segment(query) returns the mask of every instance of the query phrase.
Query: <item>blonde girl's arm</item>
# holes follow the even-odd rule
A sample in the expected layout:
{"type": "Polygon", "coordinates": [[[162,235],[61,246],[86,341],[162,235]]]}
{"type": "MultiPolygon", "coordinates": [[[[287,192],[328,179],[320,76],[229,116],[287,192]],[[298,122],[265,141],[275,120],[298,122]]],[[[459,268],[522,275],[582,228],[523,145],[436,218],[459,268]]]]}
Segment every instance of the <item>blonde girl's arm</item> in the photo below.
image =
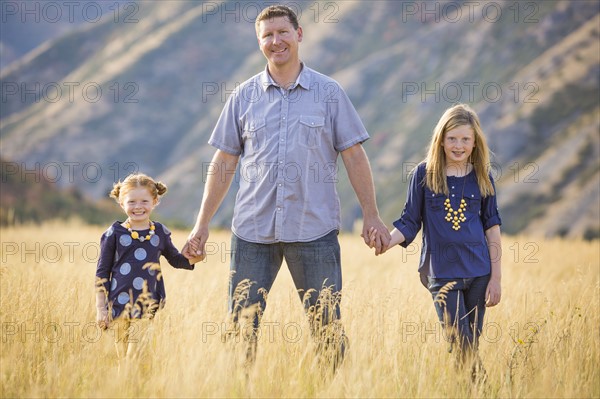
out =
{"type": "Polygon", "coordinates": [[[494,225],[485,231],[486,238],[491,261],[491,274],[485,296],[487,308],[497,305],[501,299],[501,257],[502,253],[501,242],[501,233],[499,225],[494,225]]]}
{"type": "MultiPolygon", "coordinates": [[[[406,240],[404,236],[398,229],[394,228],[390,233],[391,235],[391,239],[389,245],[385,249],[383,253],[394,246],[402,243],[406,240]]],[[[374,246],[377,235],[377,230],[372,227],[369,231],[370,247],[374,246]]]]}
{"type": "MultiPolygon", "coordinates": [[[[385,250],[399,244],[406,248],[414,239],[421,228],[424,198],[424,187],[423,182],[425,177],[426,169],[425,164],[421,163],[411,173],[410,182],[407,191],[407,199],[401,217],[393,223],[395,227],[391,232],[391,239],[385,250]]],[[[373,247],[373,241],[371,231],[369,232],[370,246],[373,247]]]]}
{"type": "Polygon", "coordinates": [[[403,234],[396,228],[394,228],[391,232],[391,237],[392,237],[389,245],[390,249],[393,246],[398,245],[404,242],[405,238],[403,234]]]}

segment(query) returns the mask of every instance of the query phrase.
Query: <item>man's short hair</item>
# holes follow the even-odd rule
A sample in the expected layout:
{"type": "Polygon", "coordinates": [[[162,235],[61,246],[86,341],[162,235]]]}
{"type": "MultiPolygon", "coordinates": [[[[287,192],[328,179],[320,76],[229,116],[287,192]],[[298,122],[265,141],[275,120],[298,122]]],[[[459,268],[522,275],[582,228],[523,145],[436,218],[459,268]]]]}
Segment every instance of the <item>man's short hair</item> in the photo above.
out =
{"type": "Polygon", "coordinates": [[[256,17],[255,26],[257,33],[259,30],[259,25],[261,21],[270,19],[278,17],[287,17],[290,22],[296,31],[299,27],[299,25],[296,13],[289,7],[284,5],[273,5],[267,7],[262,10],[260,14],[256,17]]]}

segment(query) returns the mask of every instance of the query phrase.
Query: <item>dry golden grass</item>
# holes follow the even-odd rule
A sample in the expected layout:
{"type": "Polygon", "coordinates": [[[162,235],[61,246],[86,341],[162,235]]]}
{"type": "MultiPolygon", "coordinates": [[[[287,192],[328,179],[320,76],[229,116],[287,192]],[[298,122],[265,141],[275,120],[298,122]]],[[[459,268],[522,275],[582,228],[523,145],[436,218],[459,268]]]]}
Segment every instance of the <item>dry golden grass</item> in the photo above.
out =
{"type": "MultiPolygon", "coordinates": [[[[376,259],[357,236],[341,236],[344,277],[343,320],[351,345],[345,362],[335,377],[321,377],[305,319],[285,263],[269,297],[260,338],[256,363],[247,380],[239,359],[242,345],[223,344],[220,340],[226,313],[229,233],[217,232],[210,237],[212,254],[192,272],[174,269],[162,262],[168,301],[153,323],[154,333],[151,361],[133,368],[119,367],[110,331],[100,336],[93,323],[95,318],[94,286],[95,261],[102,228],[77,224],[49,223],[41,227],[21,227],[2,229],[0,304],[1,338],[0,371],[0,396],[5,397],[516,397],[600,397],[599,241],[587,242],[507,237],[503,239],[503,302],[486,313],[486,329],[479,349],[488,374],[487,384],[473,387],[468,376],[455,371],[435,315],[431,297],[419,283],[416,267],[418,260],[417,250],[396,248],[376,259]]],[[[174,242],[181,247],[187,232],[174,232],[174,242]]]]}

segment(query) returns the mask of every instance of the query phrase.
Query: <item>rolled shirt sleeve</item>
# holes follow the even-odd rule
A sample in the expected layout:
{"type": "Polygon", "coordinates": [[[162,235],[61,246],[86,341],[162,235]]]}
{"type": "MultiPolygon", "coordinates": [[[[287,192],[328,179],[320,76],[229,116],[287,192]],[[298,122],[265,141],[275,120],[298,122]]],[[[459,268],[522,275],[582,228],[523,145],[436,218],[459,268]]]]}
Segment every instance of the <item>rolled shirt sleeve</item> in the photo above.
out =
{"type": "Polygon", "coordinates": [[[412,174],[407,192],[407,196],[405,206],[400,218],[392,223],[402,233],[405,238],[404,242],[399,245],[406,247],[412,243],[421,228],[422,222],[422,217],[424,198],[423,180],[425,175],[425,164],[419,164],[412,174]]]}
{"type": "MultiPolygon", "coordinates": [[[[481,215],[484,231],[496,225],[501,225],[501,220],[497,204],[497,198],[496,194],[482,198],[482,211],[481,215]]],[[[496,193],[495,183],[492,176],[490,174],[490,179],[494,188],[494,193],[496,193]]]]}

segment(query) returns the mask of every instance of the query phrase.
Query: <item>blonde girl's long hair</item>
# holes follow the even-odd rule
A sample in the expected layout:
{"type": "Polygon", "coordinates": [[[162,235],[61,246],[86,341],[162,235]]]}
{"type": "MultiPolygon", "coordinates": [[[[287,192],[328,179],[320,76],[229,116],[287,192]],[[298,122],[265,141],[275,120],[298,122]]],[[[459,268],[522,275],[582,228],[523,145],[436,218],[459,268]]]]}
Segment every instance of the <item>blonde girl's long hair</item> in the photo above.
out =
{"type": "Polygon", "coordinates": [[[449,195],[446,174],[446,156],[442,145],[444,141],[446,132],[461,126],[468,125],[473,129],[475,145],[471,154],[470,160],[473,165],[481,195],[485,197],[494,194],[494,189],[489,175],[490,169],[490,152],[477,115],[467,104],[458,104],[445,111],[434,129],[427,156],[425,160],[426,164],[426,178],[425,183],[428,188],[435,193],[449,195]]]}

